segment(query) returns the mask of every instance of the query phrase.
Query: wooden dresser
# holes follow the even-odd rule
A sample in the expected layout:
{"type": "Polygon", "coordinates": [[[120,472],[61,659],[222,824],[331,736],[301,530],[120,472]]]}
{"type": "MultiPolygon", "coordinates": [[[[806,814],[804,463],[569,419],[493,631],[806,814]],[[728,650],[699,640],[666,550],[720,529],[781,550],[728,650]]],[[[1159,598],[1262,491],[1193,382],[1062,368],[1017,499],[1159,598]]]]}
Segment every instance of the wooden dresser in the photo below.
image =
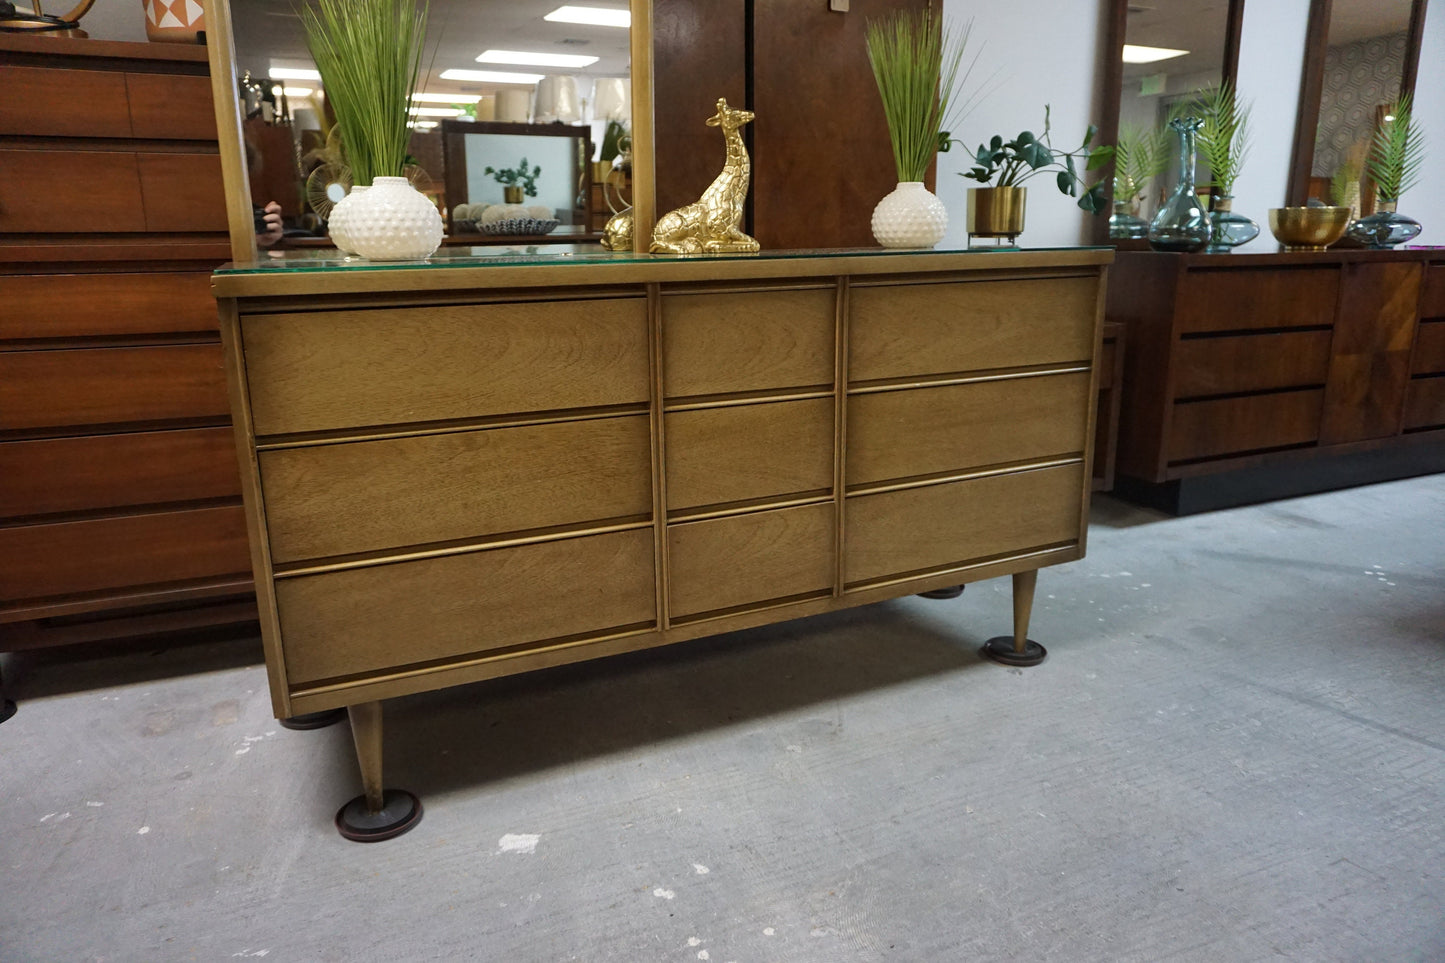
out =
{"type": "Polygon", "coordinates": [[[1283,254],[1184,255],[1150,252],[1120,252],[1113,271],[1107,316],[1125,325],[1128,342],[1117,464],[1119,492],[1180,513],[1445,469],[1445,251],[1362,251],[1283,254]]]}
{"type": "Polygon", "coordinates": [[[350,706],[368,792],[380,793],[380,699],[805,616],[994,576],[1014,574],[1021,646],[1036,569],[1083,556],[1105,265],[1112,253],[1095,249],[1020,253],[853,253],[690,258],[579,253],[575,256],[436,260],[428,265],[309,266],[302,259],[225,268],[216,275],[274,707],[279,717],[350,706]]]}
{"type": "Polygon", "coordinates": [[[246,540],[210,273],[230,252],[205,47],[0,35],[0,346],[0,650],[125,635],[254,617],[246,540]]]}

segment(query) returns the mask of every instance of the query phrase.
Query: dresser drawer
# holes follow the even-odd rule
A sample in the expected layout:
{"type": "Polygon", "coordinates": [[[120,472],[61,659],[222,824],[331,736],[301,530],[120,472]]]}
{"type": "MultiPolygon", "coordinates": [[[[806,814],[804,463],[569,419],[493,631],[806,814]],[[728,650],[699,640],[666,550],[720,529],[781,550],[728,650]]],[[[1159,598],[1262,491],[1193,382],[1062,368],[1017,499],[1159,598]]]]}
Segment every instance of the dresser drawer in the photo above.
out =
{"type": "Polygon", "coordinates": [[[131,136],[138,138],[195,140],[217,140],[217,131],[210,76],[192,75],[128,73],[125,77],[131,124],[131,136]]]}
{"type": "Polygon", "coordinates": [[[1186,339],[1179,342],[1175,384],[1175,398],[1182,398],[1272,389],[1323,385],[1328,376],[1332,335],[1329,330],[1186,339]]]}
{"type": "Polygon", "coordinates": [[[1426,267],[1419,312],[1422,318],[1445,318],[1445,263],[1434,263],[1426,267]]]}
{"type": "Polygon", "coordinates": [[[217,327],[217,307],[210,290],[210,272],[44,275],[0,276],[0,303],[6,306],[0,314],[0,339],[35,339],[179,332],[214,332],[217,327]]]}
{"type": "Polygon", "coordinates": [[[650,434],[647,416],[636,416],[268,451],[259,454],[271,551],[276,562],[378,550],[633,516],[651,516],[650,434]]]}
{"type": "Polygon", "coordinates": [[[650,397],[646,303],[638,298],[570,301],[264,315],[243,318],[243,339],[255,430],[258,435],[489,416],[581,407],[643,403],[650,397]]]}
{"type": "Polygon", "coordinates": [[[830,591],[835,578],[834,545],[835,540],[834,505],[820,504],[669,525],[669,615],[678,618],[806,594],[830,591]]]}
{"type": "Polygon", "coordinates": [[[829,398],[671,412],[665,416],[667,499],[670,510],[799,493],[831,491],[833,484],[834,401],[829,398]]]}
{"type": "Polygon", "coordinates": [[[1183,276],[1177,296],[1177,327],[1183,333],[1333,325],[1341,272],[1338,267],[1309,268],[1193,270],[1183,276]]]}
{"type": "Polygon", "coordinates": [[[243,508],[239,505],[0,528],[0,600],[11,601],[169,583],[213,577],[248,575],[251,568],[243,508]]]}
{"type": "MultiPolygon", "coordinates": [[[[128,113],[125,75],[119,72],[8,65],[0,65],[0,131],[4,135],[105,137],[122,138],[132,136],[128,113]]],[[[88,195],[88,190],[74,192],[88,195]]]]}
{"type": "Polygon", "coordinates": [[[154,421],[170,419],[223,417],[229,414],[220,344],[106,348],[0,352],[0,430],[154,421]]]}
{"type": "Polygon", "coordinates": [[[98,435],[0,443],[0,518],[125,507],[238,496],[240,489],[233,434],[229,427],[98,435]]]}
{"type": "Polygon", "coordinates": [[[280,580],[275,587],[288,681],[293,685],[443,660],[455,660],[517,646],[596,635],[655,623],[656,595],[651,528],[280,580]]]}
{"type": "Polygon", "coordinates": [[[954,471],[1034,458],[1083,453],[1087,432],[1089,373],[1073,373],[938,387],[869,392],[849,397],[847,486],[954,471]]]}
{"type": "Polygon", "coordinates": [[[143,232],[147,229],[136,154],[127,152],[35,150],[0,150],[0,204],[0,233],[74,233],[143,232]],[[66,185],[66,189],[53,189],[50,185],[66,185]]]}
{"type": "Polygon", "coordinates": [[[955,373],[1006,367],[1089,361],[1094,351],[1098,282],[1097,277],[1018,281],[979,281],[901,286],[856,284],[850,291],[850,335],[849,380],[854,381],[955,373]]]}
{"type": "Polygon", "coordinates": [[[223,232],[228,230],[228,218],[219,155],[215,153],[167,153],[137,153],[136,160],[145,214],[145,230],[153,232],[223,232]]]}
{"type": "Polygon", "coordinates": [[[1445,377],[1413,379],[1407,386],[1403,424],[1404,430],[1413,430],[1440,427],[1445,426],[1445,377]]]}
{"type": "Polygon", "coordinates": [[[1167,457],[1170,463],[1314,443],[1319,439],[1324,392],[1321,388],[1243,397],[1174,404],[1167,457]]]}
{"type": "Polygon", "coordinates": [[[834,381],[835,291],[831,289],[684,294],[664,294],[661,301],[663,330],[664,388],[667,397],[690,396],[813,386],[832,386],[834,381]]]}
{"type": "Polygon", "coordinates": [[[1418,326],[1415,345],[1411,358],[1411,374],[1422,374],[1445,373],[1445,319],[1432,321],[1421,321],[1418,326]]]}
{"type": "Polygon", "coordinates": [[[854,497],[845,502],[845,577],[849,586],[887,578],[946,569],[974,561],[1056,545],[1077,543],[1081,534],[1081,515],[1085,478],[1083,465],[1077,464],[854,497]]]}

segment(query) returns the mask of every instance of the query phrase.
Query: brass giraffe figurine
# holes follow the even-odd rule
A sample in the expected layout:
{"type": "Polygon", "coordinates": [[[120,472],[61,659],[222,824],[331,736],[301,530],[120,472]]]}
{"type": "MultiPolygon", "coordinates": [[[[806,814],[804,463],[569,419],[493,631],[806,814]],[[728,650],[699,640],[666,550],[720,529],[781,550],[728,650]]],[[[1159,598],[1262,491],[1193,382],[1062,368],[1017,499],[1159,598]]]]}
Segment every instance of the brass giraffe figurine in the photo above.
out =
{"type": "Polygon", "coordinates": [[[729,108],[725,99],[717,100],[717,113],[706,121],[708,126],[721,126],[726,142],[726,161],[723,170],[698,201],[672,211],[660,218],[654,230],[650,251],[654,253],[694,254],[699,253],[755,253],[761,248],[757,240],[743,233],[739,227],[750,176],[750,161],[739,132],[740,127],[754,119],[754,112],[729,108]]]}

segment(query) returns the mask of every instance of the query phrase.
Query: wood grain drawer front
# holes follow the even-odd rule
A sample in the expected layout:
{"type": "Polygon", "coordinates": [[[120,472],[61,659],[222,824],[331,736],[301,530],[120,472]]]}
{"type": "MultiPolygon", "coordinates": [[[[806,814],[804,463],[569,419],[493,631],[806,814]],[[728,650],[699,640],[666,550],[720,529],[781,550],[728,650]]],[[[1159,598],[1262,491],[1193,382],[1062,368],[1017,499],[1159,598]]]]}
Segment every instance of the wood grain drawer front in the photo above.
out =
{"type": "Polygon", "coordinates": [[[211,294],[209,271],[121,274],[0,276],[0,303],[6,306],[0,314],[0,339],[30,339],[182,332],[214,332],[218,326],[216,302],[211,294]]]}
{"type": "Polygon", "coordinates": [[[579,526],[598,520],[651,515],[650,434],[647,416],[638,416],[267,451],[259,455],[273,559],[278,562],[363,552],[558,526],[579,526]]]}
{"type": "Polygon", "coordinates": [[[1403,424],[1404,430],[1414,430],[1437,427],[1445,427],[1445,377],[1413,379],[1407,387],[1403,424]]]}
{"type": "Polygon", "coordinates": [[[1340,280],[1339,267],[1281,269],[1234,269],[1193,271],[1184,276],[1177,296],[1178,328],[1183,333],[1308,326],[1324,326],[1334,323],[1340,280]]]}
{"type": "Polygon", "coordinates": [[[92,151],[0,150],[0,202],[0,232],[45,233],[143,232],[147,230],[137,159],[134,153],[92,151]],[[43,185],[68,185],[73,189],[51,190],[43,185]]]}
{"type": "Polygon", "coordinates": [[[227,416],[229,411],[220,344],[0,352],[0,429],[21,429],[227,416]]]}
{"type": "Polygon", "coordinates": [[[0,518],[91,510],[240,496],[240,487],[233,434],[229,427],[115,434],[0,443],[0,518]]]}
{"type": "Polygon", "coordinates": [[[0,601],[31,599],[248,573],[250,562],[243,508],[239,505],[0,528],[0,601]]]}
{"type": "Polygon", "coordinates": [[[1089,374],[1084,372],[958,385],[866,393],[849,397],[846,481],[848,486],[955,471],[1034,458],[1082,453],[1086,442],[1089,374]]]}
{"type": "Polygon", "coordinates": [[[256,433],[261,435],[645,402],[650,397],[646,302],[630,298],[259,316],[243,319],[246,364],[256,433]]]}
{"type": "Polygon", "coordinates": [[[667,397],[691,396],[809,386],[830,386],[834,383],[835,293],[832,289],[700,294],[665,294],[662,299],[664,387],[667,397]]]}
{"type": "Polygon", "coordinates": [[[832,489],[833,481],[834,401],[827,398],[672,412],[665,416],[667,500],[669,510],[832,489]]]}
{"type": "Polygon", "coordinates": [[[1319,438],[1324,390],[1314,389],[1174,404],[1167,459],[1172,463],[1204,458],[1313,443],[1319,438]]]}
{"type": "Polygon", "coordinates": [[[1175,398],[1183,398],[1272,389],[1323,385],[1329,375],[1331,331],[1309,331],[1233,336],[1183,340],[1179,342],[1175,389],[1175,398]]]}
{"type": "Polygon", "coordinates": [[[216,140],[217,133],[210,78],[204,75],[178,75],[132,73],[124,75],[128,96],[132,136],[138,138],[204,140],[216,140]]]}
{"type": "Polygon", "coordinates": [[[1094,325],[1099,279],[1092,277],[1033,280],[968,282],[869,287],[860,285],[850,290],[850,380],[859,381],[1091,360],[1094,348],[1094,325]]]}
{"type": "Polygon", "coordinates": [[[650,528],[281,580],[275,586],[286,670],[291,685],[391,669],[395,666],[461,658],[505,648],[593,634],[655,621],[656,597],[653,532],[650,528]]]}
{"type": "Polygon", "coordinates": [[[0,127],[0,134],[38,136],[129,137],[131,129],[127,108],[125,75],[119,72],[8,65],[0,65],[0,127]]]}
{"type": "Polygon", "coordinates": [[[1411,360],[1411,374],[1422,374],[1445,373],[1445,320],[1421,322],[1418,327],[1416,341],[1411,360]]]}
{"type": "Polygon", "coordinates": [[[155,232],[215,232],[229,229],[219,153],[143,153],[136,155],[145,214],[145,230],[155,232]]]}
{"type": "Polygon", "coordinates": [[[834,507],[829,503],[677,524],[669,527],[669,604],[671,617],[678,618],[832,589],[835,576],[833,544],[835,540],[834,507]]]}
{"type": "Polygon", "coordinates": [[[1021,552],[1045,546],[1077,542],[1080,536],[1082,495],[1086,480],[1082,464],[1077,464],[849,498],[845,506],[845,573],[849,585],[909,574],[949,568],[975,560],[1021,552]]]}
{"type": "Polygon", "coordinates": [[[1426,266],[1424,285],[1421,297],[1419,312],[1421,318],[1445,318],[1445,263],[1435,263],[1426,266]]]}

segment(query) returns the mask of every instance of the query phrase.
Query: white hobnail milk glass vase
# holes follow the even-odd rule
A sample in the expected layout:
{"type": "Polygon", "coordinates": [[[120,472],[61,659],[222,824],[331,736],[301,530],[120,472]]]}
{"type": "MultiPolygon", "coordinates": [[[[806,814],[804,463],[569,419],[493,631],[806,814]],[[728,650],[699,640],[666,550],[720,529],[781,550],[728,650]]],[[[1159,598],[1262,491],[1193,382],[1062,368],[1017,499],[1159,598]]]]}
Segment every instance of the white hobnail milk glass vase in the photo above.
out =
{"type": "Polygon", "coordinates": [[[359,194],[367,190],[367,186],[353,186],[347,194],[333,206],[327,221],[328,233],[332,242],[342,253],[350,255],[355,254],[347,227],[350,209],[359,194]]]}
{"type": "Polygon", "coordinates": [[[945,236],[948,220],[947,210],[941,201],[920,182],[899,182],[897,187],[880,201],[872,213],[871,226],[874,237],[883,246],[889,248],[931,248],[945,236]]]}
{"type": "Polygon", "coordinates": [[[344,228],[357,254],[372,260],[407,260],[427,258],[440,246],[443,234],[442,218],[435,205],[411,185],[407,178],[398,176],[375,177],[370,189],[356,199],[346,213],[344,228]]]}

